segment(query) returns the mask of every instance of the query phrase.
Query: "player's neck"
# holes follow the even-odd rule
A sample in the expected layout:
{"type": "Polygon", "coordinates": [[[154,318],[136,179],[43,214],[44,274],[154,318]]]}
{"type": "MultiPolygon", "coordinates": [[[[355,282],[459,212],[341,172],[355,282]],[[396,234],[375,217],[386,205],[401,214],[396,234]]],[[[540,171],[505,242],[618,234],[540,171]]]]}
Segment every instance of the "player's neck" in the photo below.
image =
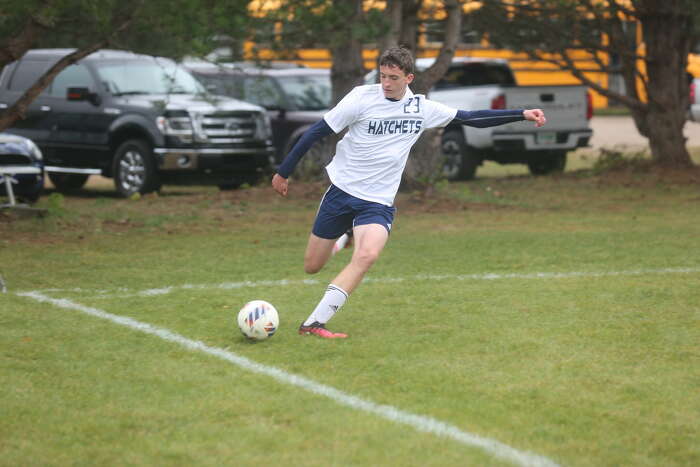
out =
{"type": "Polygon", "coordinates": [[[392,102],[396,102],[400,101],[405,97],[407,88],[406,90],[405,88],[404,91],[401,96],[397,98],[387,97],[385,96],[386,99],[392,102]]]}

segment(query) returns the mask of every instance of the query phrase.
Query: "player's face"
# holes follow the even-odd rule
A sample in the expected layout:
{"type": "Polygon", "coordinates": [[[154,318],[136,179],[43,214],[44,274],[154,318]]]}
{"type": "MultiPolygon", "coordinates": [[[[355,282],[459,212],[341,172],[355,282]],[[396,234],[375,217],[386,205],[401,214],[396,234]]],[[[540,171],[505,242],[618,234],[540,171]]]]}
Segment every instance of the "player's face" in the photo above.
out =
{"type": "Polygon", "coordinates": [[[413,81],[414,77],[411,73],[407,74],[397,66],[393,65],[384,65],[380,67],[380,81],[385,97],[393,99],[402,99],[408,85],[413,81]]]}

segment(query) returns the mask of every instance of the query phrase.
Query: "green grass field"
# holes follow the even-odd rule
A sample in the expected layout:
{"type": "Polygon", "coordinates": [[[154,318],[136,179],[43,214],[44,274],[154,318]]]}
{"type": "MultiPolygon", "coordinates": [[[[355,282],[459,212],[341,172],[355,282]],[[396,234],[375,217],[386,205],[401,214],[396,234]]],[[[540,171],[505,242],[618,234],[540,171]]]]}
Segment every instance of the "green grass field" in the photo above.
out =
{"type": "Polygon", "coordinates": [[[109,186],[95,184],[74,196],[46,196],[40,203],[50,214],[41,220],[0,216],[0,271],[8,290],[0,296],[0,465],[185,465],[422,466],[558,464],[576,466],[700,465],[700,178],[698,172],[668,173],[629,170],[606,175],[577,170],[558,177],[504,176],[488,166],[475,182],[441,185],[438,198],[424,200],[417,194],[401,194],[394,231],[384,254],[330,327],[350,334],[346,341],[329,341],[296,335],[296,329],[352,252],[344,250],[317,276],[305,276],[301,265],[306,239],[323,186],[319,184],[292,184],[290,199],[275,197],[266,186],[221,193],[214,189],[166,187],[161,194],[130,201],[115,198],[109,186]],[[267,299],[280,311],[281,327],[272,340],[248,343],[235,326],[238,308],[251,299],[267,299]],[[220,355],[249,358],[254,372],[220,355]],[[198,350],[185,347],[192,340],[202,343],[198,350]],[[157,327],[142,331],[135,322],[157,327]],[[119,316],[136,320],[118,324],[119,316]]]}

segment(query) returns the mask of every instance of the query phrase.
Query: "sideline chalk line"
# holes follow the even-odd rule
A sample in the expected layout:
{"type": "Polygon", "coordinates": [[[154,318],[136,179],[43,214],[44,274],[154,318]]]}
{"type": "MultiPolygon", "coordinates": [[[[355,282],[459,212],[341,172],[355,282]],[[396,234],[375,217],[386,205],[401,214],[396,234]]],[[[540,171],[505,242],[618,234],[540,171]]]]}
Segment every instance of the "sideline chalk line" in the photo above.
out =
{"type": "MultiPolygon", "coordinates": [[[[676,267],[674,268],[646,269],[594,272],[596,271],[514,273],[449,274],[420,274],[409,277],[368,277],[363,280],[363,284],[372,283],[386,283],[410,281],[483,280],[522,279],[555,279],[600,277],[615,276],[630,276],[652,274],[677,274],[700,273],[700,267],[676,267]]],[[[77,293],[86,292],[90,293],[92,298],[104,299],[109,298],[145,297],[165,295],[180,290],[199,290],[222,289],[226,290],[242,288],[294,286],[305,285],[318,285],[325,282],[315,279],[291,280],[284,279],[278,280],[227,282],[216,284],[187,284],[139,290],[120,288],[93,290],[78,288],[66,289],[54,288],[31,291],[38,293],[73,292],[77,293]]]]}
{"type": "Polygon", "coordinates": [[[479,448],[494,456],[521,466],[552,467],[559,465],[549,458],[533,453],[516,449],[493,439],[460,430],[458,427],[427,416],[410,413],[389,405],[381,405],[298,375],[292,374],[275,367],[261,364],[224,349],[209,346],[200,341],[192,340],[169,330],[127,317],[113,314],[68,300],[49,297],[38,292],[25,292],[15,294],[44,303],[48,303],[61,308],[77,311],[96,317],[148,334],[156,336],[166,341],[176,343],[189,350],[202,352],[229,362],[243,369],[259,374],[268,376],[281,383],[291,385],[328,398],[343,406],[373,414],[394,422],[410,426],[419,431],[433,434],[451,439],[465,445],[479,448]]]}

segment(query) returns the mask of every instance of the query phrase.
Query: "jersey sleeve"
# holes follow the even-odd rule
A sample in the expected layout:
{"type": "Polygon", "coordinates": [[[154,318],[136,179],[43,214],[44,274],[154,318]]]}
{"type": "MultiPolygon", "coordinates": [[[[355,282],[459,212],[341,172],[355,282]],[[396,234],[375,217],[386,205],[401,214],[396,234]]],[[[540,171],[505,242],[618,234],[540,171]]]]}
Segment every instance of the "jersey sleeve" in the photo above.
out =
{"type": "Polygon", "coordinates": [[[446,127],[457,115],[457,110],[438,102],[425,99],[424,124],[426,128],[446,127]]]}
{"type": "Polygon", "coordinates": [[[339,133],[353,122],[359,114],[359,110],[361,101],[359,97],[360,93],[360,89],[356,87],[351,91],[333,108],[325,114],[323,118],[330,128],[337,134],[339,133]]]}

